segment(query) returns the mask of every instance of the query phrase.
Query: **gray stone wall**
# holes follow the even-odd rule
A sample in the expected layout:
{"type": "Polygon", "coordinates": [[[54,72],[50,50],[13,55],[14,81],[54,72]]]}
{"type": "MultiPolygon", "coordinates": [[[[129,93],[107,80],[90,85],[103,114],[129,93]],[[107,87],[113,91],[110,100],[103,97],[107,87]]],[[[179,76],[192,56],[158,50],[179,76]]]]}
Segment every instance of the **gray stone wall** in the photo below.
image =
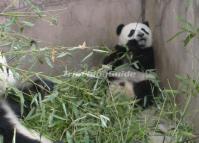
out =
{"type": "Polygon", "coordinates": [[[196,25],[197,25],[199,15],[197,13],[197,1],[193,1],[192,3],[188,4],[187,0],[167,0],[163,1],[155,0],[149,0],[147,4],[147,10],[150,11],[147,16],[148,16],[152,25],[153,30],[154,34],[154,42],[156,53],[156,61],[159,72],[161,74],[162,80],[166,83],[168,78],[171,81],[173,81],[175,74],[181,73],[188,74],[192,73],[193,69],[197,69],[197,63],[193,60],[193,56],[191,52],[192,49],[195,55],[199,50],[197,47],[198,43],[197,39],[193,40],[187,48],[183,48],[183,40],[186,36],[180,36],[172,41],[168,42],[168,40],[178,32],[180,31],[180,27],[181,23],[178,19],[178,17],[183,18],[196,25]],[[153,9],[153,11],[150,10],[153,9]]]}
{"type": "MultiPolygon", "coordinates": [[[[128,23],[132,21],[136,21],[140,19],[141,13],[141,4],[140,0],[88,0],[50,0],[46,1],[42,0],[35,0],[34,3],[38,5],[43,11],[49,11],[45,13],[58,17],[57,18],[57,25],[51,25],[47,22],[43,20],[38,20],[34,21],[34,27],[25,29],[25,35],[37,39],[43,43],[42,45],[61,45],[69,47],[77,46],[85,41],[89,47],[94,47],[98,45],[106,45],[111,47],[117,42],[117,38],[115,30],[117,26],[121,23],[128,23]]],[[[62,72],[67,64],[68,69],[79,69],[81,66],[81,60],[88,54],[90,50],[82,50],[76,53],[71,57],[66,58],[61,61],[58,61],[54,64],[55,68],[51,69],[46,65],[42,65],[38,63],[32,70],[46,72],[52,74],[58,74],[62,72]]],[[[102,56],[96,53],[94,57],[93,55],[87,62],[90,66],[95,66],[100,64],[102,60],[102,56]]],[[[15,7],[14,6],[15,10],[18,6],[21,9],[26,10],[26,5],[23,1],[19,1],[15,7]]],[[[24,61],[22,67],[26,68],[30,67],[30,64],[24,61]]],[[[4,5],[6,4],[4,1],[4,5]]]]}
{"type": "MultiPolygon", "coordinates": [[[[154,35],[154,43],[156,59],[156,64],[162,83],[164,83],[164,86],[168,86],[168,81],[172,87],[178,87],[178,82],[175,77],[178,75],[190,75],[194,79],[199,80],[195,78],[198,76],[199,66],[199,60],[198,62],[199,54],[199,41],[198,36],[192,40],[187,47],[184,47],[183,42],[185,35],[182,35],[169,42],[167,41],[178,32],[179,32],[182,24],[178,19],[178,17],[182,18],[188,21],[194,25],[198,27],[199,25],[199,0],[146,0],[146,16],[149,20],[152,26],[153,31],[154,35]]],[[[199,121],[198,123],[199,115],[198,113],[199,109],[199,96],[194,96],[196,97],[192,97],[191,103],[188,111],[190,111],[187,117],[188,121],[192,124],[198,134],[199,128],[199,121]]],[[[178,102],[182,104],[182,108],[184,103],[182,98],[179,94],[178,102]]]]}
{"type": "Polygon", "coordinates": [[[91,46],[104,44],[109,45],[113,45],[116,41],[115,29],[119,23],[126,23],[137,20],[139,18],[141,11],[141,5],[139,0],[122,0],[124,1],[118,0],[85,0],[79,1],[81,0],[75,0],[71,1],[67,0],[60,5],[55,5],[56,3],[52,3],[44,6],[45,10],[54,9],[61,9],[51,14],[57,15],[58,21],[58,26],[52,26],[42,21],[37,21],[35,27],[27,30],[27,34],[47,42],[51,42],[53,44],[62,44],[66,46],[73,46],[86,41],[88,45],[92,45],[91,46]]]}

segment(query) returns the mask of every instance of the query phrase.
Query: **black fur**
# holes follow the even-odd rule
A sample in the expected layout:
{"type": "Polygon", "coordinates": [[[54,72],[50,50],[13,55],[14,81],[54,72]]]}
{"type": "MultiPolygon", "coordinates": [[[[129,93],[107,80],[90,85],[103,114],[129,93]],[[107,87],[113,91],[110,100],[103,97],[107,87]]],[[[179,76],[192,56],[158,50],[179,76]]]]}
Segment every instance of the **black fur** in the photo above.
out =
{"type": "Polygon", "coordinates": [[[145,21],[143,22],[142,23],[149,27],[149,22],[147,21],[145,21]]]}
{"type": "Polygon", "coordinates": [[[133,68],[139,71],[145,72],[147,70],[156,68],[155,67],[154,58],[154,54],[153,49],[152,47],[142,48],[141,49],[136,40],[130,40],[127,44],[127,48],[123,46],[117,45],[115,47],[115,52],[112,53],[106,57],[105,58],[103,62],[103,64],[111,64],[114,71],[115,68],[124,64],[126,64],[126,62],[130,62],[127,64],[130,64],[132,67],[133,68]],[[127,60],[125,56],[125,54],[128,54],[133,57],[130,61],[127,60]],[[136,62],[137,64],[137,66],[136,66],[132,63],[136,62]]]}
{"type": "Polygon", "coordinates": [[[117,28],[116,31],[117,35],[120,35],[122,30],[124,26],[124,24],[120,24],[117,28]]]}
{"type": "Polygon", "coordinates": [[[137,83],[133,83],[133,86],[136,97],[138,100],[138,105],[143,106],[141,107],[145,108],[153,104],[154,102],[154,97],[157,93],[156,94],[157,90],[157,89],[153,82],[152,82],[149,80],[144,80],[146,81],[142,81],[137,83]]]}
{"type": "Polygon", "coordinates": [[[131,63],[136,62],[138,62],[138,67],[140,68],[138,68],[134,66],[132,67],[139,71],[141,71],[145,72],[147,70],[151,69],[155,69],[154,54],[153,48],[152,47],[142,48],[139,46],[136,40],[130,40],[129,42],[128,40],[127,46],[130,52],[132,53],[133,57],[131,61],[131,63]]]}
{"type": "Polygon", "coordinates": [[[22,115],[20,105],[20,99],[14,95],[16,94],[15,91],[8,91],[5,96],[6,96],[6,100],[9,105],[11,108],[15,113],[18,117],[26,116],[29,112],[31,109],[31,103],[32,97],[29,96],[34,95],[40,92],[42,100],[44,97],[44,96],[49,94],[53,91],[54,87],[55,86],[53,82],[46,79],[37,79],[33,81],[34,82],[30,84],[32,85],[20,87],[18,90],[23,94],[25,100],[24,107],[24,112],[22,115]]]}
{"type": "Polygon", "coordinates": [[[32,84],[29,86],[20,87],[20,89],[18,89],[24,93],[24,94],[29,95],[39,93],[41,93],[41,95],[45,95],[50,93],[54,88],[54,83],[52,81],[45,79],[37,79],[35,80],[34,80],[32,84]]]}
{"type": "Polygon", "coordinates": [[[127,50],[125,49],[126,48],[118,45],[115,46],[116,51],[112,53],[106,57],[105,58],[103,61],[103,64],[107,65],[108,64],[112,65],[112,70],[113,70],[117,67],[124,64],[124,57],[123,57],[127,50]]]}
{"type": "MultiPolygon", "coordinates": [[[[12,143],[12,142],[14,135],[14,126],[5,115],[6,115],[6,112],[4,108],[3,109],[3,104],[4,103],[0,102],[0,134],[3,135],[3,143],[12,143]]],[[[16,133],[16,137],[15,139],[16,143],[39,143],[41,142],[36,140],[30,139],[27,137],[17,132],[16,133]]]]}
{"type": "MultiPolygon", "coordinates": [[[[4,101],[0,101],[0,133],[3,137],[3,143],[13,143],[13,138],[15,141],[15,143],[42,143],[38,140],[29,138],[23,134],[22,134],[16,130],[16,132],[14,132],[15,128],[14,129],[14,125],[7,116],[6,117],[7,112],[4,108],[5,104],[8,104],[4,101]],[[15,139],[14,137],[15,134],[15,139]]],[[[61,141],[55,141],[57,142],[52,142],[55,143],[64,143],[61,141]]]]}

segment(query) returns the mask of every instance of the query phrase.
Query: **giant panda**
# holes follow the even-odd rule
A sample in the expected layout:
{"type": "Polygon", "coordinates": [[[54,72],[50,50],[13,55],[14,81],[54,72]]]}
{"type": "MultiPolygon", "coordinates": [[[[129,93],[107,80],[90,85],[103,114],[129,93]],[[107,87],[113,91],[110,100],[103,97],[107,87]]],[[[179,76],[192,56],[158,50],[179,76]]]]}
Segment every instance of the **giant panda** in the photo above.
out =
{"type": "Polygon", "coordinates": [[[112,69],[108,73],[108,78],[111,90],[112,91],[118,90],[122,91],[123,90],[130,95],[135,98],[139,100],[138,105],[145,108],[154,103],[154,95],[157,95],[158,88],[154,82],[149,78],[152,75],[148,71],[155,69],[154,56],[152,44],[152,33],[150,28],[148,22],[140,23],[136,22],[134,23],[130,23],[126,25],[122,24],[119,25],[116,30],[116,33],[118,37],[118,43],[115,47],[115,51],[109,55],[104,58],[103,64],[107,65],[111,65],[112,69]],[[113,71],[117,73],[122,71],[128,73],[129,71],[135,76],[132,78],[117,77],[116,74],[112,74],[113,71]],[[111,88],[114,87],[114,89],[111,88]]]}
{"type": "Polygon", "coordinates": [[[112,53],[104,59],[103,63],[106,64],[110,64],[110,62],[114,69],[115,68],[119,66],[127,63],[132,64],[131,66],[135,69],[139,71],[144,71],[155,68],[154,58],[154,54],[152,44],[152,33],[150,28],[148,22],[143,22],[145,23],[130,23],[126,25],[122,24],[120,24],[117,28],[116,32],[118,37],[118,43],[115,47],[115,52],[112,53]],[[126,59],[129,58],[126,56],[130,56],[130,59],[126,59]]]}
{"type": "MultiPolygon", "coordinates": [[[[38,133],[27,128],[21,124],[18,117],[20,105],[17,106],[17,103],[13,101],[15,100],[5,98],[5,93],[7,89],[11,86],[16,86],[17,83],[12,72],[9,68],[5,57],[0,53],[0,101],[0,135],[3,136],[3,143],[12,143],[13,141],[16,143],[52,143],[54,142],[42,136],[38,133]]],[[[27,86],[29,87],[25,88],[27,91],[26,93],[31,92],[29,91],[34,87],[32,86],[27,86]],[[26,89],[31,89],[29,90],[26,89]]]]}

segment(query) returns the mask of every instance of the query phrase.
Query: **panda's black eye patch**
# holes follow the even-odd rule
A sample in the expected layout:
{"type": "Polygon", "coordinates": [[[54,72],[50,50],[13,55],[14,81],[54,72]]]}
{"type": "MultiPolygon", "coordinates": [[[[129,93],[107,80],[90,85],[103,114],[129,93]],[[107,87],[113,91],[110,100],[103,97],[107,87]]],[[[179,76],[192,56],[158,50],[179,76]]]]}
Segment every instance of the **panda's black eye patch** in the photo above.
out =
{"type": "Polygon", "coordinates": [[[135,32],[135,30],[131,30],[128,36],[128,37],[132,37],[135,32]]]}
{"type": "Polygon", "coordinates": [[[148,35],[149,35],[149,31],[148,33],[144,28],[141,28],[142,31],[148,35]]]}

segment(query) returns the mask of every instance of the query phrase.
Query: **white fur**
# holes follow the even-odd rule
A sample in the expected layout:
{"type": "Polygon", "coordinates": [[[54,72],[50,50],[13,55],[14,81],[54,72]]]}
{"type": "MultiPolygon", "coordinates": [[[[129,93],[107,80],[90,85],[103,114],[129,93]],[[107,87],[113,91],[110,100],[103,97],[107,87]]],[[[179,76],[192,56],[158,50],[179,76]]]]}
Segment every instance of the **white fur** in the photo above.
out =
{"type": "Polygon", "coordinates": [[[6,112],[5,119],[6,117],[8,121],[12,124],[13,124],[13,125],[16,130],[16,132],[17,132],[24,135],[25,136],[31,139],[41,141],[41,143],[51,143],[53,142],[49,140],[42,136],[41,138],[40,135],[34,131],[30,131],[21,124],[16,116],[7,104],[6,102],[1,102],[2,106],[2,107],[6,112]]]}
{"type": "Polygon", "coordinates": [[[108,75],[112,77],[116,77],[117,79],[110,82],[109,89],[112,94],[114,94],[114,95],[119,93],[122,94],[133,97],[134,98],[136,97],[135,93],[133,87],[134,89],[134,83],[143,81],[148,80],[155,80],[156,78],[153,74],[142,72],[137,71],[135,70],[131,67],[127,66],[124,66],[118,69],[113,73],[109,72],[108,75]],[[124,86],[121,86],[120,83],[124,83],[124,86]]]}
{"type": "Polygon", "coordinates": [[[139,82],[146,80],[151,80],[157,78],[154,75],[146,73],[140,72],[136,72],[128,71],[126,72],[122,72],[123,77],[121,76],[119,77],[115,76],[119,79],[110,82],[109,89],[111,93],[115,95],[116,94],[120,93],[125,95],[130,96],[134,98],[136,97],[135,93],[133,87],[134,89],[134,83],[139,82]],[[125,86],[121,86],[120,83],[123,83],[124,85],[125,86]],[[124,76],[126,75],[131,75],[130,77],[124,76]]]}
{"type": "Polygon", "coordinates": [[[9,88],[7,87],[12,86],[16,84],[16,81],[11,70],[10,69],[7,71],[8,66],[7,63],[6,59],[1,53],[0,51],[0,67],[1,65],[0,72],[0,95],[4,93],[5,93],[6,88],[9,88]]]}
{"type": "Polygon", "coordinates": [[[125,25],[122,30],[120,35],[119,36],[119,40],[118,44],[122,46],[125,46],[128,42],[129,40],[133,40],[133,39],[137,40],[140,38],[137,35],[140,33],[144,33],[144,38],[146,38],[146,42],[144,41],[140,41],[140,43],[138,44],[145,45],[143,48],[151,47],[152,45],[152,33],[150,28],[146,25],[142,23],[130,23],[126,25],[125,25]],[[129,34],[132,29],[136,30],[135,31],[135,33],[130,37],[128,37],[129,34]],[[146,34],[140,29],[144,28],[149,34],[149,35],[146,34]]]}
{"type": "Polygon", "coordinates": [[[110,83],[109,89],[112,95],[113,93],[113,95],[120,94],[127,95],[127,96],[135,98],[136,97],[133,89],[133,83],[127,80],[122,80],[123,79],[119,80],[115,80],[110,83]],[[124,85],[125,86],[121,86],[120,83],[123,83],[124,85]]]}

